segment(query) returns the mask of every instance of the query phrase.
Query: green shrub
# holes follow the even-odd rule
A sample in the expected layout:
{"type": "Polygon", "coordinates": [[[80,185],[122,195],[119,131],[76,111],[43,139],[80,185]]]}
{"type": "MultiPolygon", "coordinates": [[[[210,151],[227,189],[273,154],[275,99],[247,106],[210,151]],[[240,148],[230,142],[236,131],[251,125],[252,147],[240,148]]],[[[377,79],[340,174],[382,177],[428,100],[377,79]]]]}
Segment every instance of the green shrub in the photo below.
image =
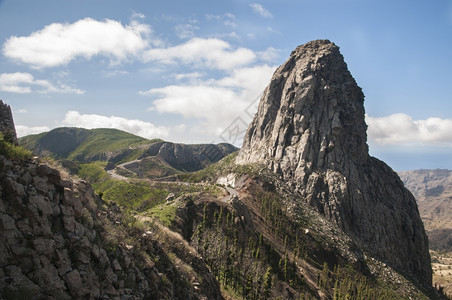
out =
{"type": "Polygon", "coordinates": [[[32,152],[20,146],[17,146],[6,141],[2,133],[0,133],[0,155],[2,155],[12,160],[21,160],[30,159],[32,156],[32,152]]]}
{"type": "Polygon", "coordinates": [[[162,205],[156,206],[150,210],[150,214],[155,217],[157,217],[164,226],[169,227],[170,227],[176,216],[177,208],[177,206],[173,204],[174,205],[168,205],[164,204],[162,205]]]}

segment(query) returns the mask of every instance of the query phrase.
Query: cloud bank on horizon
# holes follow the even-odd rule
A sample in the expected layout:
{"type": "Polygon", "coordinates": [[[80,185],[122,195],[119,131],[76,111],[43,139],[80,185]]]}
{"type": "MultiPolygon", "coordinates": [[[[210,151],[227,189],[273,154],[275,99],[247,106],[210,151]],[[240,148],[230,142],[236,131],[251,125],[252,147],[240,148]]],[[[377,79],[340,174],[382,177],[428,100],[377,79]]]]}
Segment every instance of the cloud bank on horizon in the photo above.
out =
{"type": "MultiPolygon", "coordinates": [[[[134,11],[127,24],[112,18],[97,19],[92,17],[83,17],[71,22],[52,22],[27,34],[7,36],[1,50],[3,56],[17,66],[18,71],[0,73],[0,91],[12,94],[60,95],[73,95],[79,99],[91,99],[91,90],[70,78],[82,65],[94,62],[103,66],[102,78],[125,78],[137,73],[160,80],[158,84],[141,85],[132,92],[131,97],[138,97],[140,101],[148,104],[140,111],[156,114],[152,121],[122,116],[120,112],[94,113],[75,105],[66,111],[61,119],[45,124],[17,124],[17,131],[19,136],[37,133],[61,126],[74,126],[88,128],[115,128],[148,138],[163,138],[175,141],[212,142],[232,142],[240,146],[242,139],[230,139],[231,135],[242,136],[256,109],[256,97],[261,94],[276,68],[282,61],[281,50],[271,46],[257,50],[241,45],[244,35],[236,32],[238,20],[236,15],[228,12],[221,14],[206,13],[203,20],[229,29],[228,33],[202,35],[203,24],[197,18],[188,18],[173,26],[173,32],[179,40],[170,39],[165,32],[156,32],[154,24],[145,23],[145,15],[134,11]],[[161,122],[166,118],[173,122],[161,122]]],[[[405,113],[400,112],[378,117],[366,115],[369,143],[383,147],[390,145],[405,147],[438,145],[452,149],[452,119],[436,117],[420,118],[416,119],[405,113]]],[[[249,3],[248,8],[250,13],[265,20],[276,20],[275,13],[258,3],[249,3]]],[[[273,34],[280,34],[269,25],[265,30],[273,34]]],[[[18,108],[18,114],[28,114],[27,110],[18,108]]],[[[249,34],[247,38],[255,38],[254,34],[249,34]]],[[[171,19],[170,15],[161,18],[171,19]]]]}

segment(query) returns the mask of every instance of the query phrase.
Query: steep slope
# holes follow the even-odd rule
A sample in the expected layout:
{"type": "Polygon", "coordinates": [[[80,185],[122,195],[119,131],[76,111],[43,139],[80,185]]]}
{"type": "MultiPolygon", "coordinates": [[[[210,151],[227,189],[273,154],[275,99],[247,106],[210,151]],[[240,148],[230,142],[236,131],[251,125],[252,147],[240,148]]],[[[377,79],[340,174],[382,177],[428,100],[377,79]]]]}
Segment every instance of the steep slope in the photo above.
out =
{"type": "Polygon", "coordinates": [[[248,129],[236,162],[243,164],[257,163],[265,165],[289,184],[291,189],[299,192],[299,201],[307,202],[328,219],[337,224],[364,250],[376,256],[402,272],[430,284],[432,279],[428,242],[415,200],[399,178],[387,165],[375,158],[369,156],[364,115],[364,95],[351,75],[337,46],[326,40],[317,40],[296,48],[286,62],[276,70],[260,101],[258,111],[248,129]]]}
{"type": "Polygon", "coordinates": [[[445,250],[452,251],[452,170],[437,169],[435,170],[418,170],[399,172],[399,175],[408,189],[412,192],[416,199],[419,207],[420,214],[428,234],[430,243],[430,248],[436,250],[445,250]]]}
{"type": "Polygon", "coordinates": [[[174,245],[175,240],[157,228],[146,232],[136,222],[134,218],[122,212],[120,207],[113,203],[107,204],[95,195],[90,185],[85,182],[62,179],[59,172],[44,165],[40,165],[30,162],[13,162],[0,155],[0,299],[221,299],[218,283],[198,255],[183,247],[175,249],[163,245],[156,239],[157,235],[163,236],[166,243],[174,245]]]}
{"type": "Polygon", "coordinates": [[[140,157],[140,159],[150,156],[158,156],[175,169],[188,172],[197,171],[204,168],[209,165],[218,161],[225,156],[238,150],[235,146],[225,143],[221,143],[216,145],[212,144],[179,144],[167,142],[158,142],[149,146],[149,147],[140,157]]]}

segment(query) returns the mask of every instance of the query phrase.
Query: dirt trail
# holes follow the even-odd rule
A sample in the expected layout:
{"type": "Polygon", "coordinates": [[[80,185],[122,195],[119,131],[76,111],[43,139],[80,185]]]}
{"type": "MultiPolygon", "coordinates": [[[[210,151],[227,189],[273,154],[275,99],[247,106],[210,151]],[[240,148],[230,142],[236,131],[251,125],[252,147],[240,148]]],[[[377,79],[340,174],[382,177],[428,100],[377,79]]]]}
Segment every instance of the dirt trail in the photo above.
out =
{"type": "Polygon", "coordinates": [[[128,181],[131,179],[120,175],[115,172],[115,168],[114,170],[108,170],[107,173],[114,179],[122,180],[124,181],[128,181]]]}

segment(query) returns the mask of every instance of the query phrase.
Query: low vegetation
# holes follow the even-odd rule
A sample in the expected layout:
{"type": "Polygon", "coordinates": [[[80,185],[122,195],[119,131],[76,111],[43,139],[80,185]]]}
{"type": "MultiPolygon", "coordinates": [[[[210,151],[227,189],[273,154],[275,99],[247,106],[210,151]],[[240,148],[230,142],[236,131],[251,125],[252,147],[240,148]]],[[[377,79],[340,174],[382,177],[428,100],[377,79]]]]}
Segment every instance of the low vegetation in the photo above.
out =
{"type": "Polygon", "coordinates": [[[160,139],[149,140],[126,132],[115,129],[95,129],[89,130],[81,128],[72,128],[65,127],[55,129],[49,132],[24,137],[20,139],[20,143],[28,149],[32,149],[40,155],[49,155],[56,159],[66,159],[85,162],[100,160],[106,160],[106,155],[114,155],[119,156],[118,162],[124,162],[133,160],[140,156],[145,150],[143,146],[161,141],[160,139]]]}
{"type": "Polygon", "coordinates": [[[119,150],[128,149],[133,150],[124,157],[123,161],[127,161],[135,159],[144,151],[138,148],[139,146],[152,143],[159,140],[149,140],[115,129],[91,129],[89,135],[67,158],[80,161],[88,161],[91,157],[105,153],[119,150]]]}
{"type": "Polygon", "coordinates": [[[161,188],[151,187],[147,182],[136,180],[125,181],[112,178],[105,169],[107,162],[93,162],[95,163],[81,164],[78,176],[92,183],[94,189],[103,199],[115,201],[122,206],[128,209],[138,210],[142,211],[164,202],[169,192],[168,190],[161,188]]]}
{"type": "Polygon", "coordinates": [[[5,140],[3,135],[4,134],[0,133],[0,155],[2,155],[12,160],[23,160],[30,159],[32,156],[32,152],[24,148],[25,147],[15,145],[5,140]]]}
{"type": "Polygon", "coordinates": [[[169,228],[171,228],[176,216],[177,207],[178,206],[173,203],[170,203],[166,204],[162,204],[155,206],[149,210],[148,211],[147,215],[157,218],[163,225],[169,228]]]}

